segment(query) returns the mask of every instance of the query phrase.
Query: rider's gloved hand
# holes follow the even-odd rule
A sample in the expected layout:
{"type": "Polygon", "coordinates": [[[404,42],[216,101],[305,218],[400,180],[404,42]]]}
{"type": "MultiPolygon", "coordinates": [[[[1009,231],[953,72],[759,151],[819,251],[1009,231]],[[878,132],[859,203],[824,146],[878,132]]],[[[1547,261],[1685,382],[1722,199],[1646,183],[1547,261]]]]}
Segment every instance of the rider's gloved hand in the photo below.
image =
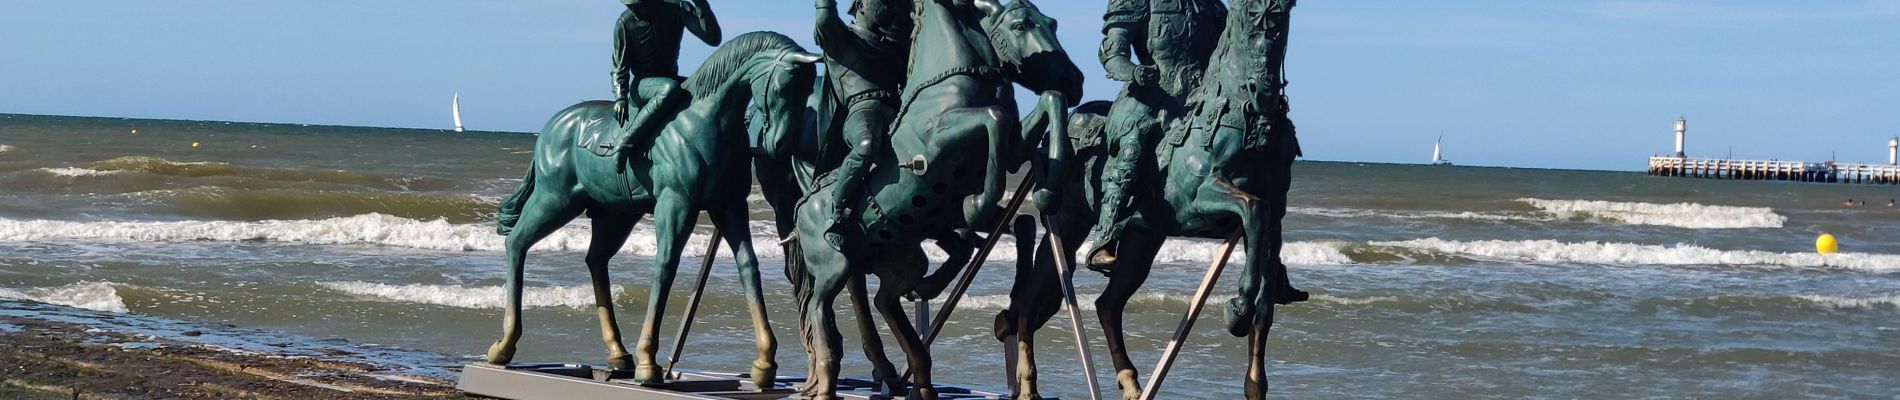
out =
{"type": "Polygon", "coordinates": [[[615,118],[621,123],[626,123],[629,117],[629,110],[630,102],[626,99],[622,98],[615,101],[612,108],[615,118]]]}

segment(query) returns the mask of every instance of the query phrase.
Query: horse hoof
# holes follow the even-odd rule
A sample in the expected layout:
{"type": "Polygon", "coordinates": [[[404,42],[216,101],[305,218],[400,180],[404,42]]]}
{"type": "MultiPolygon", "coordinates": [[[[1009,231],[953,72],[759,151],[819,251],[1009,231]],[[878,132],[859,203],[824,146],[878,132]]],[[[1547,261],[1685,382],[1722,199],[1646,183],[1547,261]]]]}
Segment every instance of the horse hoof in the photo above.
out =
{"type": "Polygon", "coordinates": [[[634,382],[639,385],[649,387],[663,387],[667,383],[663,372],[656,365],[650,364],[640,364],[635,369],[634,382]]]}
{"type": "Polygon", "coordinates": [[[823,236],[826,242],[829,246],[836,250],[843,251],[843,239],[841,234],[827,231],[823,236]]]}
{"type": "Polygon", "coordinates": [[[915,397],[907,397],[907,399],[930,400],[939,400],[939,393],[932,387],[920,387],[914,391],[915,397]]]}
{"type": "Polygon", "coordinates": [[[766,391],[774,389],[776,385],[777,366],[768,364],[765,365],[755,362],[752,368],[750,376],[756,387],[761,391],[766,391]]]}
{"type": "Polygon", "coordinates": [[[1227,332],[1236,337],[1246,337],[1252,332],[1255,311],[1251,302],[1239,297],[1229,299],[1226,309],[1227,332]]]}
{"type": "Polygon", "coordinates": [[[607,359],[607,365],[609,369],[617,371],[631,369],[635,365],[632,356],[624,353],[622,353],[615,355],[610,355],[607,359]]]}
{"type": "Polygon", "coordinates": [[[1122,392],[1122,400],[1139,400],[1141,391],[1136,371],[1131,369],[1118,371],[1115,378],[1119,388],[1122,392]]]}
{"type": "Polygon", "coordinates": [[[494,365],[508,365],[512,360],[516,350],[514,346],[506,344],[502,341],[498,340],[492,344],[487,353],[487,362],[494,365]]]}
{"type": "Polygon", "coordinates": [[[1278,288],[1275,303],[1281,305],[1285,305],[1295,303],[1309,301],[1310,293],[1289,287],[1278,288]]]}

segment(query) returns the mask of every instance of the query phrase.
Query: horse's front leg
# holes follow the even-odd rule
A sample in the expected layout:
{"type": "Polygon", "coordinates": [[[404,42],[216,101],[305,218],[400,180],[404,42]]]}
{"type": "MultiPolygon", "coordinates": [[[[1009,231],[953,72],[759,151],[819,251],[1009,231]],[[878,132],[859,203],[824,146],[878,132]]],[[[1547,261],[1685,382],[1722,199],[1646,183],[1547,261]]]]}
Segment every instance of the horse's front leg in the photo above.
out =
{"type": "Polygon", "coordinates": [[[1013,143],[1019,127],[1014,117],[1005,117],[999,107],[961,109],[950,112],[943,116],[939,134],[956,135],[981,135],[986,141],[987,157],[984,167],[984,180],[981,192],[965,199],[963,206],[966,226],[977,227],[995,226],[995,220],[1002,211],[1000,202],[1006,190],[1007,169],[1015,166],[1007,161],[1020,161],[1019,157],[1012,157],[1013,143]]]}
{"type": "Polygon", "coordinates": [[[642,385],[663,385],[666,378],[661,368],[656,361],[659,344],[660,331],[668,299],[682,251],[690,236],[695,216],[689,200],[677,192],[662,190],[653,215],[658,247],[652,270],[653,280],[651,284],[647,308],[637,348],[638,365],[635,370],[635,381],[642,385]]]}
{"type": "Polygon", "coordinates": [[[1128,229],[1121,238],[1121,256],[1117,267],[1110,271],[1108,286],[1095,301],[1096,309],[1116,371],[1116,382],[1123,395],[1123,399],[1131,400],[1140,398],[1141,389],[1138,369],[1129,355],[1123,323],[1125,310],[1130,299],[1137,294],[1152,270],[1152,261],[1166,238],[1153,235],[1142,229],[1128,229]]]}
{"type": "MultiPolygon", "coordinates": [[[[752,320],[758,354],[751,368],[751,377],[757,387],[763,390],[769,390],[775,385],[778,366],[776,359],[777,341],[769,322],[761,284],[757,258],[751,243],[751,233],[747,218],[745,204],[741,202],[732,202],[725,206],[718,207],[711,213],[712,221],[719,229],[723,238],[731,249],[739,272],[739,277],[752,320]]],[[[714,257],[713,253],[705,257],[714,257]]]]}
{"type": "Polygon", "coordinates": [[[874,299],[875,306],[906,356],[913,379],[912,392],[915,396],[905,396],[909,399],[938,400],[938,394],[932,383],[932,359],[929,348],[904,311],[902,297],[912,291],[928,266],[928,261],[919,247],[912,247],[908,253],[889,257],[881,257],[880,264],[873,266],[881,283],[874,299]]]}

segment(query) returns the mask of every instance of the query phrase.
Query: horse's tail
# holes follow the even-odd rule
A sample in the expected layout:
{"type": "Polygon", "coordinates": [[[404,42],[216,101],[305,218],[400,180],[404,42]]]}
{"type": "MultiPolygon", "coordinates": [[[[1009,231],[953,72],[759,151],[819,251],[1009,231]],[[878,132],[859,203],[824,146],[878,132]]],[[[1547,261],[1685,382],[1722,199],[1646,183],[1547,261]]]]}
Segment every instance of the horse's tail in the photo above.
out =
{"type": "Polygon", "coordinates": [[[510,195],[499,203],[497,214],[497,233],[504,236],[509,235],[514,229],[520,218],[521,210],[531,194],[535,183],[535,169],[532,162],[520,186],[510,195]]]}
{"type": "Polygon", "coordinates": [[[785,258],[785,266],[784,271],[787,279],[793,286],[795,299],[800,306],[802,319],[802,309],[807,300],[812,296],[813,290],[810,286],[802,248],[799,238],[794,234],[785,240],[784,248],[785,258]]]}

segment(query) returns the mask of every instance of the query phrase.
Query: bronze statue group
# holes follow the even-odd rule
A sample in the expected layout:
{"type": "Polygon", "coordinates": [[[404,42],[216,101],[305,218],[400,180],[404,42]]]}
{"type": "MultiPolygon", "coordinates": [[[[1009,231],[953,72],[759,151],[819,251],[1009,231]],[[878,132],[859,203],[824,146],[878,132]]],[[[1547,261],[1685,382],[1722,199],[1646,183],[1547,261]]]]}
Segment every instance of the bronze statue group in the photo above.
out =
{"type": "Polygon", "coordinates": [[[1283,91],[1290,0],[1109,0],[1099,56],[1110,78],[1125,83],[1113,102],[1081,103],[1083,76],[1056,38],[1057,23],[1028,0],[855,0],[842,18],[836,0],[815,0],[817,55],[777,32],[750,32],[725,41],[707,0],[622,0],[627,7],[614,29],[613,101],[587,101],[558,112],[541,131],[523,185],[500,204],[498,232],[506,236],[510,272],[502,338],[488,350],[489,363],[508,364],[520,339],[523,260],[531,245],[584,213],[592,220],[592,242],[587,256],[610,369],[631,369],[638,383],[663,386],[668,371],[656,359],[661,323],[680,255],[702,210],[733,254],[752,316],[758,353],[750,377],[766,389],[777,379],[776,338],[769,325],[747,221],[747,198],[754,177],[776,215],[778,243],[786,248],[786,277],[793,283],[810,376],[798,393],[802,398],[835,399],[842,347],[833,301],[848,289],[874,377],[888,391],[934,400],[929,342],[1003,233],[1015,235],[1021,254],[1008,308],[996,316],[995,335],[1006,347],[1013,397],[1038,400],[1031,335],[1064,306],[1075,314],[1071,261],[1081,252],[1089,269],[1108,275],[1108,286],[1094,302],[1124,398],[1147,398],[1123,339],[1121,313],[1149,273],[1154,256],[1168,237],[1223,238],[1247,251],[1237,294],[1225,303],[1228,332],[1250,339],[1246,398],[1264,398],[1267,336],[1276,306],[1305,300],[1306,294],[1291,287],[1278,255],[1292,160],[1300,153],[1283,91]],[[614,316],[606,266],[640,219],[650,215],[659,242],[642,330],[632,355],[624,348],[614,316]],[[948,289],[949,303],[928,333],[910,325],[902,301],[938,297],[948,289]],[[685,32],[718,47],[691,77],[678,77],[677,59],[685,32]],[[908,373],[900,374],[884,354],[871,309],[883,319],[905,355],[908,373]],[[933,271],[922,247],[928,239],[951,256],[933,271]],[[1038,95],[1032,110],[1022,114],[1013,96],[1019,86],[1038,95]],[[1024,202],[1033,202],[1038,216],[1017,215],[1024,202]],[[1012,193],[1005,178],[1018,171],[1022,177],[1012,193]],[[867,293],[866,276],[878,278],[877,293],[867,293]]]}

